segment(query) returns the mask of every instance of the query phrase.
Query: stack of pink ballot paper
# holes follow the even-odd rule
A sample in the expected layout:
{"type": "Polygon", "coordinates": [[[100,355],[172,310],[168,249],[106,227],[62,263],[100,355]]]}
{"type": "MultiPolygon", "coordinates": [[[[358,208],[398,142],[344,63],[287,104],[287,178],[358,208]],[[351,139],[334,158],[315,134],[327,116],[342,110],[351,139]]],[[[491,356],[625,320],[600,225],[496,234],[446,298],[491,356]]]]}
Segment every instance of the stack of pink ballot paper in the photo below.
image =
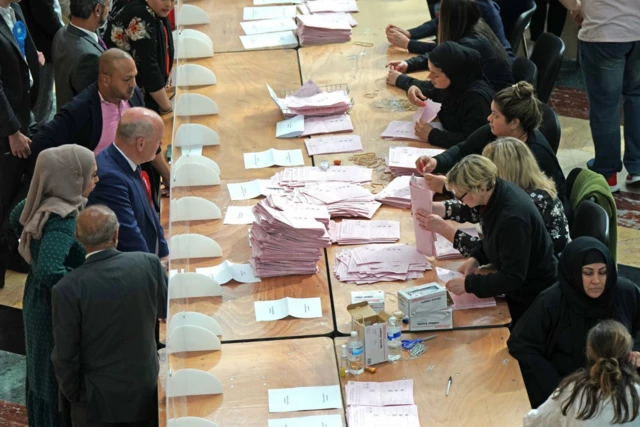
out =
{"type": "MultiPolygon", "coordinates": [[[[495,307],[497,305],[495,298],[491,297],[487,298],[478,298],[475,294],[465,293],[458,295],[451,293],[449,294],[454,304],[453,303],[452,310],[461,310],[479,308],[495,307]]],[[[458,272],[438,267],[436,269],[438,278],[445,284],[452,279],[465,277],[464,275],[458,272]]]]}
{"type": "Polygon", "coordinates": [[[284,187],[289,189],[311,185],[316,185],[321,183],[336,182],[362,184],[366,184],[372,181],[372,169],[359,166],[332,166],[326,170],[312,166],[287,168],[277,173],[271,177],[269,188],[284,187]]]}
{"type": "Polygon", "coordinates": [[[336,255],[336,263],[333,272],[340,281],[359,284],[366,284],[387,281],[404,281],[417,279],[423,277],[424,271],[432,269],[431,265],[425,257],[419,253],[414,246],[403,244],[372,244],[352,249],[345,249],[336,255]]]}
{"type": "Polygon", "coordinates": [[[387,162],[387,168],[394,176],[411,175],[415,173],[418,173],[415,162],[419,157],[424,156],[433,157],[445,151],[441,149],[435,149],[400,146],[393,146],[389,148],[389,156],[387,162]]]}
{"type": "Polygon", "coordinates": [[[399,221],[379,220],[343,220],[339,222],[330,221],[329,232],[332,242],[342,245],[367,244],[370,243],[392,243],[400,240],[400,226],[399,221]]]}
{"type": "Polygon", "coordinates": [[[314,274],[319,271],[317,264],[323,253],[323,249],[331,245],[330,237],[324,224],[318,221],[311,215],[307,215],[294,211],[278,211],[267,206],[263,201],[252,208],[255,219],[249,230],[249,239],[252,251],[250,261],[257,277],[267,277],[304,274],[314,274]]]}
{"type": "MultiPolygon", "coordinates": [[[[287,97],[282,101],[289,114],[298,115],[304,115],[305,117],[316,116],[338,115],[346,113],[351,107],[351,101],[346,90],[342,89],[333,91],[325,92],[311,81],[307,81],[295,94],[285,96],[287,97]]],[[[341,25],[349,28],[349,34],[352,28],[346,23],[341,24],[329,24],[336,26],[341,25]]]]}
{"type": "Polygon", "coordinates": [[[299,15],[297,18],[298,20],[296,33],[302,46],[347,42],[351,40],[352,31],[350,23],[345,20],[337,20],[318,15],[299,15]]]}
{"type": "Polygon", "coordinates": [[[375,199],[376,200],[383,204],[405,209],[409,209],[411,206],[411,201],[409,183],[411,176],[406,175],[397,177],[386,186],[383,190],[376,194],[375,199]]]}
{"type": "Polygon", "coordinates": [[[419,253],[426,256],[435,256],[435,247],[436,233],[424,229],[419,225],[417,214],[420,209],[428,214],[432,214],[432,206],[433,192],[427,186],[424,178],[415,176],[410,176],[410,185],[411,207],[413,219],[416,247],[419,253]]]}
{"type": "Polygon", "coordinates": [[[329,229],[331,220],[330,214],[326,207],[322,205],[308,204],[297,203],[291,202],[288,198],[281,195],[271,194],[263,201],[270,207],[282,211],[294,211],[312,217],[323,224],[327,230],[329,229]]]}
{"type": "MultiPolygon", "coordinates": [[[[446,238],[436,233],[435,248],[435,255],[438,260],[454,259],[463,257],[461,253],[453,247],[453,243],[449,241],[446,238]]],[[[478,233],[476,228],[471,227],[469,228],[460,228],[460,230],[474,237],[479,237],[478,233]]]]}
{"type": "Polygon", "coordinates": [[[299,204],[306,205],[321,205],[325,206],[332,218],[337,217],[360,217],[371,218],[379,208],[381,204],[375,200],[373,194],[367,189],[358,184],[339,182],[327,182],[321,185],[308,185],[303,188],[294,189],[292,192],[278,197],[282,197],[286,199],[288,203],[295,205],[299,204]]]}

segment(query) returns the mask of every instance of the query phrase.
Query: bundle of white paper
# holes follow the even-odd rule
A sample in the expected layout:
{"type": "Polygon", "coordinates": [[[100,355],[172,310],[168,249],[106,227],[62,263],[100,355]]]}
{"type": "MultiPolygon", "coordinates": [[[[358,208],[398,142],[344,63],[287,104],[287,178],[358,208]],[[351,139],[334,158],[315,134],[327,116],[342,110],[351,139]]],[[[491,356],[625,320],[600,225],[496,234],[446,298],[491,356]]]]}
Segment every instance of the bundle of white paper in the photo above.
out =
{"type": "Polygon", "coordinates": [[[338,43],[350,41],[352,33],[351,29],[351,25],[346,19],[336,19],[331,17],[327,17],[319,15],[298,15],[297,34],[300,40],[301,46],[331,43],[338,43]]]}
{"type": "Polygon", "coordinates": [[[387,161],[387,165],[389,169],[394,176],[411,175],[418,172],[415,163],[419,157],[424,156],[433,157],[445,151],[441,149],[422,148],[403,146],[393,146],[389,148],[389,156],[387,161]]]}
{"type": "Polygon", "coordinates": [[[252,251],[250,261],[258,277],[266,277],[302,274],[314,274],[318,272],[317,264],[323,253],[322,248],[329,247],[331,243],[329,235],[324,224],[318,221],[311,215],[296,211],[279,211],[268,206],[264,200],[252,208],[256,219],[249,230],[249,239],[252,251]]]}
{"type": "Polygon", "coordinates": [[[422,278],[424,271],[431,269],[431,265],[425,257],[419,253],[414,246],[399,244],[372,244],[352,249],[345,249],[336,255],[336,263],[334,269],[334,275],[341,281],[359,284],[365,284],[386,281],[404,281],[422,278]]]}
{"type": "Polygon", "coordinates": [[[404,176],[399,176],[389,183],[383,190],[376,194],[375,199],[383,204],[405,209],[409,209],[411,206],[410,190],[409,183],[412,176],[406,175],[404,176]]]}
{"type": "Polygon", "coordinates": [[[343,422],[341,414],[334,414],[332,415],[324,415],[304,417],[294,418],[272,419],[268,420],[268,427],[343,427],[343,422]]]}
{"type": "Polygon", "coordinates": [[[251,35],[268,33],[288,31],[296,30],[297,26],[293,18],[278,18],[276,19],[272,19],[242,22],[240,24],[246,35],[251,35]]]}
{"type": "Polygon", "coordinates": [[[358,382],[350,381],[345,385],[346,402],[347,406],[372,406],[376,407],[385,406],[410,405],[414,405],[413,388],[413,378],[407,380],[403,380],[384,382],[358,382]]]}
{"type": "Polygon", "coordinates": [[[283,170],[275,174],[271,179],[271,183],[279,186],[295,188],[326,182],[346,182],[364,184],[371,182],[372,176],[372,169],[359,166],[343,166],[331,167],[326,171],[317,167],[309,166],[310,167],[288,168],[283,170]]]}
{"type": "Polygon", "coordinates": [[[318,318],[322,317],[321,299],[317,297],[315,298],[294,298],[286,297],[280,300],[262,301],[254,301],[256,321],[268,321],[279,320],[289,316],[300,318],[318,318]]]}
{"type": "Polygon", "coordinates": [[[255,220],[255,218],[252,212],[252,206],[228,206],[224,219],[223,224],[237,225],[250,224],[255,220]]]}
{"type": "Polygon", "coordinates": [[[248,50],[272,47],[293,48],[298,46],[298,41],[293,31],[283,31],[281,32],[276,32],[261,34],[239,36],[244,48],[248,50]]]}
{"type": "Polygon", "coordinates": [[[331,136],[306,139],[305,143],[309,155],[312,156],[320,154],[338,153],[357,152],[363,151],[360,135],[341,135],[339,136],[331,136]]]}
{"type": "MultiPolygon", "coordinates": [[[[454,304],[452,307],[453,310],[460,310],[477,308],[496,307],[496,301],[494,297],[484,298],[478,298],[475,294],[465,293],[457,295],[450,293],[451,298],[454,304]]],[[[440,280],[445,284],[452,279],[465,277],[464,275],[458,272],[438,267],[437,266],[436,272],[440,280]]]]}
{"type": "Polygon", "coordinates": [[[232,280],[242,283],[256,283],[261,281],[255,274],[251,264],[238,264],[226,260],[217,266],[201,268],[196,268],[196,272],[214,279],[219,284],[225,284],[232,280]]]}
{"type": "MultiPolygon", "coordinates": [[[[453,247],[453,243],[449,241],[441,235],[436,234],[435,247],[434,246],[435,254],[436,258],[440,260],[454,259],[463,257],[460,252],[453,247]]],[[[472,227],[467,228],[461,228],[460,230],[474,237],[479,237],[476,229],[472,227]]]]}
{"type": "Polygon", "coordinates": [[[421,121],[427,123],[432,122],[436,117],[441,108],[441,104],[433,101],[428,98],[425,102],[426,105],[423,107],[419,107],[414,114],[413,120],[414,122],[421,121]]]}
{"type": "Polygon", "coordinates": [[[420,227],[417,216],[419,210],[422,210],[427,215],[432,213],[432,206],[433,192],[428,188],[424,178],[415,176],[411,176],[410,185],[411,207],[413,219],[416,245],[417,251],[426,256],[431,256],[435,255],[435,242],[436,236],[434,232],[425,230],[420,227]]]}
{"type": "Polygon", "coordinates": [[[347,422],[350,427],[387,427],[391,426],[398,427],[421,427],[419,422],[418,409],[416,405],[403,405],[399,406],[378,407],[366,406],[349,406],[347,409],[347,422]]]}
{"type": "Polygon", "coordinates": [[[331,386],[303,387],[283,389],[268,389],[269,413],[288,412],[293,412],[311,410],[338,409],[342,409],[342,398],[339,384],[331,386]]]}
{"type": "Polygon", "coordinates": [[[305,120],[304,115],[296,115],[296,116],[277,123],[276,126],[276,138],[291,138],[300,137],[304,131],[305,125],[305,120]]]}
{"type": "Polygon", "coordinates": [[[357,5],[355,0],[318,0],[314,1],[307,1],[306,5],[311,13],[330,12],[359,12],[357,5]]]}
{"type": "Polygon", "coordinates": [[[228,183],[227,185],[230,195],[231,200],[246,200],[258,197],[262,195],[267,196],[271,194],[278,194],[283,192],[284,190],[267,179],[256,179],[256,180],[240,183],[228,183]]]}
{"type": "Polygon", "coordinates": [[[303,155],[301,149],[287,150],[279,150],[271,148],[271,149],[262,152],[250,153],[244,153],[244,160],[245,168],[248,169],[261,168],[275,166],[289,166],[304,165],[303,155]]]}
{"type": "Polygon", "coordinates": [[[350,116],[346,114],[335,115],[319,117],[305,118],[305,127],[302,136],[306,136],[331,133],[353,131],[353,127],[350,116]]]}
{"type": "Polygon", "coordinates": [[[329,231],[332,241],[341,245],[365,244],[370,243],[392,243],[400,240],[400,225],[399,221],[380,220],[371,220],[367,221],[361,220],[344,220],[340,222],[331,221],[329,231]]]}
{"type": "Polygon", "coordinates": [[[244,7],[243,20],[247,21],[252,20],[260,20],[284,18],[292,18],[296,16],[296,6],[270,6],[266,7],[244,7]]]}
{"type": "MultiPolygon", "coordinates": [[[[382,204],[375,201],[372,193],[367,189],[357,184],[341,182],[328,182],[321,185],[308,185],[303,188],[295,189],[292,192],[282,195],[287,201],[291,205],[295,207],[299,204],[306,205],[321,205],[325,206],[332,217],[360,217],[371,218],[382,204]]],[[[271,203],[272,198],[267,198],[267,204],[271,203]]]]}

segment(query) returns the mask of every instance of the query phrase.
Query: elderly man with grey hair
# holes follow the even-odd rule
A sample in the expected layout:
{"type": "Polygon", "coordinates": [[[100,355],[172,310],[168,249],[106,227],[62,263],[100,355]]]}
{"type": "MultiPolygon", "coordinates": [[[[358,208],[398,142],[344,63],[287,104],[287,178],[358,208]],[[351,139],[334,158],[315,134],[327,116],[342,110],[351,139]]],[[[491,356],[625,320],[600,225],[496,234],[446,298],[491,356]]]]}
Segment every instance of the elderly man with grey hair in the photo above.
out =
{"type": "Polygon", "coordinates": [[[53,40],[52,47],[53,65],[55,73],[56,103],[58,112],[74,97],[98,79],[98,65],[101,54],[106,50],[106,46],[96,32],[106,21],[110,7],[111,0],[71,0],[70,5],[71,16],[69,24],[58,31],[53,40]]]}
{"type": "Polygon", "coordinates": [[[158,363],[156,337],[158,319],[167,317],[167,279],[164,269],[156,255],[139,252],[122,253],[116,249],[119,224],[115,213],[106,206],[94,205],[83,210],[77,218],[76,237],[88,252],[85,263],[67,275],[52,288],[53,329],[55,344],[51,357],[60,388],[71,404],[71,413],[74,427],[144,427],[157,425],[157,389],[158,363]]]}

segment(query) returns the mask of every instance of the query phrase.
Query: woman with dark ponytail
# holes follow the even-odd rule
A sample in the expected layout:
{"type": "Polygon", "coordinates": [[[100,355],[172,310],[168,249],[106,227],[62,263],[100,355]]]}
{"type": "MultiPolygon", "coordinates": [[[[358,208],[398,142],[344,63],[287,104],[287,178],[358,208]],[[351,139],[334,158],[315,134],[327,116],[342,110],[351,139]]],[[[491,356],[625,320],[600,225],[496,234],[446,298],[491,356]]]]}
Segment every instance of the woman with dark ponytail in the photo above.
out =
{"type": "MultiPolygon", "coordinates": [[[[640,288],[630,281],[617,275],[616,265],[608,248],[598,240],[590,237],[579,237],[567,245],[558,263],[558,283],[541,292],[516,325],[507,343],[510,352],[518,361],[533,409],[539,406],[556,390],[561,379],[584,367],[587,362],[587,337],[590,329],[605,320],[615,320],[621,323],[633,339],[627,350],[627,358],[630,354],[635,362],[640,348],[640,288]]],[[[589,360],[598,361],[589,352],[589,360]]],[[[600,345],[590,350],[601,350],[600,345]]],[[[592,338],[599,338],[599,331],[592,338]]]]}
{"type": "Polygon", "coordinates": [[[545,426],[598,426],[613,425],[636,426],[640,425],[640,377],[636,371],[635,362],[636,358],[632,351],[634,342],[626,327],[615,320],[607,320],[598,324],[589,331],[587,339],[587,367],[583,368],[563,379],[551,397],[540,407],[529,412],[524,418],[524,427],[545,426]]]}

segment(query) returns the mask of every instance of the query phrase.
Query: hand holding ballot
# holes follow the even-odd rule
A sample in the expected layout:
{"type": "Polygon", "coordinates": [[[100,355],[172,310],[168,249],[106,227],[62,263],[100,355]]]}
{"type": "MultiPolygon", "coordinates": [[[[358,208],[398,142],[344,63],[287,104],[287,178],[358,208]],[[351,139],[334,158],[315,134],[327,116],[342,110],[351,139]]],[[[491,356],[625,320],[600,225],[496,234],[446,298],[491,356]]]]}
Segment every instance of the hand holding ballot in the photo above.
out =
{"type": "Polygon", "coordinates": [[[433,172],[437,166],[437,161],[435,158],[427,156],[420,156],[415,163],[417,169],[421,174],[425,174],[433,172]]]}
{"type": "Polygon", "coordinates": [[[456,229],[442,218],[435,214],[431,214],[421,209],[417,209],[416,218],[420,227],[425,230],[434,232],[440,234],[448,240],[453,240],[456,229]]]}
{"type": "Polygon", "coordinates": [[[449,292],[454,294],[456,295],[460,295],[466,293],[465,284],[465,278],[463,277],[458,277],[460,278],[455,278],[448,281],[445,286],[449,292]]]}
{"type": "Polygon", "coordinates": [[[424,173],[423,177],[428,188],[435,193],[443,193],[446,177],[443,175],[436,175],[428,173],[424,173]]]}
{"type": "Polygon", "coordinates": [[[422,107],[426,106],[425,100],[426,101],[427,100],[426,96],[424,96],[421,90],[416,86],[411,86],[408,91],[407,93],[408,99],[411,103],[417,106],[422,107]]]}
{"type": "Polygon", "coordinates": [[[433,129],[433,127],[430,123],[422,121],[423,120],[419,120],[415,122],[414,127],[414,131],[415,135],[425,141],[428,141],[429,137],[430,134],[433,129]]]}
{"type": "Polygon", "coordinates": [[[458,272],[466,276],[472,274],[476,273],[479,267],[479,263],[477,259],[473,257],[469,257],[458,269],[458,272]]]}

